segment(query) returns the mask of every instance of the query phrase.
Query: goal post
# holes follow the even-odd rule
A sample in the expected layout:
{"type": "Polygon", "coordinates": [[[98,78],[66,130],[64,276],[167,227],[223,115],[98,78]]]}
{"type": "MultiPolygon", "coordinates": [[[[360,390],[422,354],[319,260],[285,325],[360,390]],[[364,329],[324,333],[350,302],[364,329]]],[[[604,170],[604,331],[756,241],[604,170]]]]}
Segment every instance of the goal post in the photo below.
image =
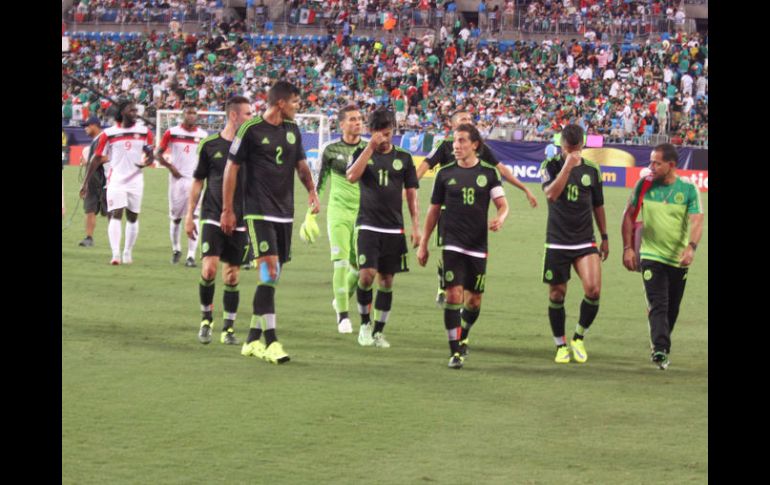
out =
{"type": "MultiPolygon", "coordinates": [[[[162,137],[166,130],[173,126],[181,124],[183,120],[183,110],[158,110],[156,114],[156,145],[159,144],[162,137]]],[[[197,125],[201,128],[207,131],[210,135],[222,130],[226,123],[226,112],[222,111],[198,111],[198,118],[197,125]]]]}

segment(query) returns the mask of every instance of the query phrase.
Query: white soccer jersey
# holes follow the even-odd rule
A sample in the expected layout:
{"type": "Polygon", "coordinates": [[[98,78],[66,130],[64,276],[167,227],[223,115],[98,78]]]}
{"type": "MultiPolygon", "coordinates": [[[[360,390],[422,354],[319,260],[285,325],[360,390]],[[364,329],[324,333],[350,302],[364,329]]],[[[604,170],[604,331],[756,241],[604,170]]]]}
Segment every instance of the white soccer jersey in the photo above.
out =
{"type": "Polygon", "coordinates": [[[108,157],[109,168],[106,173],[108,185],[132,186],[137,185],[143,185],[143,177],[141,169],[137,166],[143,163],[144,147],[153,145],[153,133],[147,126],[136,124],[128,128],[123,128],[119,123],[114,126],[105,129],[99,137],[96,147],[96,155],[108,157]]]}
{"type": "Polygon", "coordinates": [[[197,147],[200,141],[208,136],[206,131],[198,127],[192,131],[188,131],[180,125],[170,128],[165,132],[160,143],[159,148],[164,152],[170,148],[171,150],[171,158],[170,163],[180,172],[183,177],[192,178],[194,172],[198,162],[197,147]]]}

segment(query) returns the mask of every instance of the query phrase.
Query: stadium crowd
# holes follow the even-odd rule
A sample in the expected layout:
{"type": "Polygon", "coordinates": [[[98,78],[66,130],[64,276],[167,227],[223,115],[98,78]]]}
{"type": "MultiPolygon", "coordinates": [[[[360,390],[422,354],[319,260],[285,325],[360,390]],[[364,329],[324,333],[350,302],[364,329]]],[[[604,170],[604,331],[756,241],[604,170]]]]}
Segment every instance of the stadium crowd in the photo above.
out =
{"type": "MultiPolygon", "coordinates": [[[[351,100],[370,110],[381,104],[390,104],[398,114],[401,131],[416,129],[432,131],[449,129],[448,115],[462,106],[470,110],[486,136],[495,127],[521,128],[525,140],[547,140],[569,122],[579,123],[588,133],[603,135],[616,142],[647,143],[651,135],[661,132],[690,145],[708,144],[708,41],[697,34],[653,35],[640,45],[613,44],[583,40],[497,43],[480,40],[477,27],[471,25],[442,29],[437,43],[431,34],[416,39],[397,32],[378,40],[353,41],[350,34],[330,36],[327,42],[292,41],[250,42],[225,23],[216,35],[150,33],[137,39],[94,41],[74,38],[70,52],[61,58],[65,72],[86,81],[109,96],[128,96],[134,98],[148,117],[158,109],[178,109],[190,102],[203,109],[220,111],[226,99],[238,93],[255,100],[257,111],[265,108],[265,90],[279,78],[294,79],[303,89],[302,112],[332,115],[351,100]]],[[[62,122],[73,125],[93,115],[105,118],[110,104],[81,88],[64,84],[62,91],[62,122]]]]}

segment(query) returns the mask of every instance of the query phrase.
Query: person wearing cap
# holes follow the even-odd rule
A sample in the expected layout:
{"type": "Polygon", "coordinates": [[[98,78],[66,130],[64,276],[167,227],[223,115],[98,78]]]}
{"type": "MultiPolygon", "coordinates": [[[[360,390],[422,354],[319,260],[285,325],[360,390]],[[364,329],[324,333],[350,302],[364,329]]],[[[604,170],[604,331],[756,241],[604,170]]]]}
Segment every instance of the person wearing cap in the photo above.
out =
{"type": "MultiPolygon", "coordinates": [[[[89,247],[93,246],[93,237],[96,221],[96,214],[99,213],[103,216],[108,216],[105,189],[106,179],[103,166],[99,166],[89,182],[89,187],[88,194],[84,200],[85,224],[85,238],[79,242],[79,246],[84,247],[89,247]]],[[[88,165],[92,159],[98,138],[102,131],[100,119],[92,115],[82,125],[85,129],[86,134],[93,140],[89,147],[85,148],[82,153],[80,159],[80,166],[88,169],[88,165]]]]}

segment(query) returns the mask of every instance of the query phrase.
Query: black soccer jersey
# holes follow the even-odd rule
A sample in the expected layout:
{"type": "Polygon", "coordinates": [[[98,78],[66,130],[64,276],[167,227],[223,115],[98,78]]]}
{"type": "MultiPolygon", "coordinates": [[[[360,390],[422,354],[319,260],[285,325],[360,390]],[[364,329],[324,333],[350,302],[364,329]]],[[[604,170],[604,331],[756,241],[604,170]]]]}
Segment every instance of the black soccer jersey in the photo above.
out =
{"type": "Polygon", "coordinates": [[[230,148],[230,158],[245,171],[244,218],[258,218],[275,222],[292,222],[294,209],[294,175],[298,162],[306,159],[299,128],[293,121],[285,120],[278,126],[274,126],[259,116],[243,124],[239,130],[230,148]]]}
{"type": "MultiPolygon", "coordinates": [[[[388,154],[373,153],[359,182],[360,192],[360,205],[356,225],[367,229],[403,232],[402,197],[402,188],[419,188],[416,172],[411,154],[407,151],[395,146],[388,154]]],[[[357,159],[364,149],[360,148],[352,155],[353,162],[357,159]]]]}
{"type": "MultiPolygon", "coordinates": [[[[223,186],[223,177],[231,142],[223,138],[219,132],[202,140],[198,147],[198,162],[193,177],[198,180],[206,180],[206,187],[202,197],[201,210],[201,219],[215,222],[219,224],[222,208],[223,186]]],[[[243,174],[239,173],[234,196],[234,213],[236,217],[236,226],[243,227],[243,207],[242,198],[243,174]]]]}
{"type": "MultiPolygon", "coordinates": [[[[456,160],[453,149],[453,137],[449,137],[440,141],[438,145],[429,154],[425,159],[431,169],[437,165],[444,166],[456,160]]],[[[496,167],[499,161],[490,148],[482,142],[477,153],[479,160],[483,160],[496,167]]]]}
{"type": "MultiPolygon", "coordinates": [[[[599,166],[583,158],[581,164],[572,169],[565,187],[557,201],[548,204],[548,215],[546,245],[557,249],[578,249],[591,246],[595,244],[593,224],[593,208],[603,206],[604,202],[603,198],[602,179],[599,166]]],[[[546,160],[542,163],[540,173],[543,188],[553,182],[565,164],[564,159],[560,155],[546,160]]]]}
{"type": "Polygon", "coordinates": [[[442,229],[443,249],[469,254],[476,257],[486,257],[488,246],[488,209],[491,201],[496,197],[502,196],[503,192],[500,175],[495,167],[481,160],[475,166],[468,168],[460,167],[456,162],[442,167],[437,174],[431,198],[431,204],[444,205],[446,208],[442,216],[442,229]]]}

